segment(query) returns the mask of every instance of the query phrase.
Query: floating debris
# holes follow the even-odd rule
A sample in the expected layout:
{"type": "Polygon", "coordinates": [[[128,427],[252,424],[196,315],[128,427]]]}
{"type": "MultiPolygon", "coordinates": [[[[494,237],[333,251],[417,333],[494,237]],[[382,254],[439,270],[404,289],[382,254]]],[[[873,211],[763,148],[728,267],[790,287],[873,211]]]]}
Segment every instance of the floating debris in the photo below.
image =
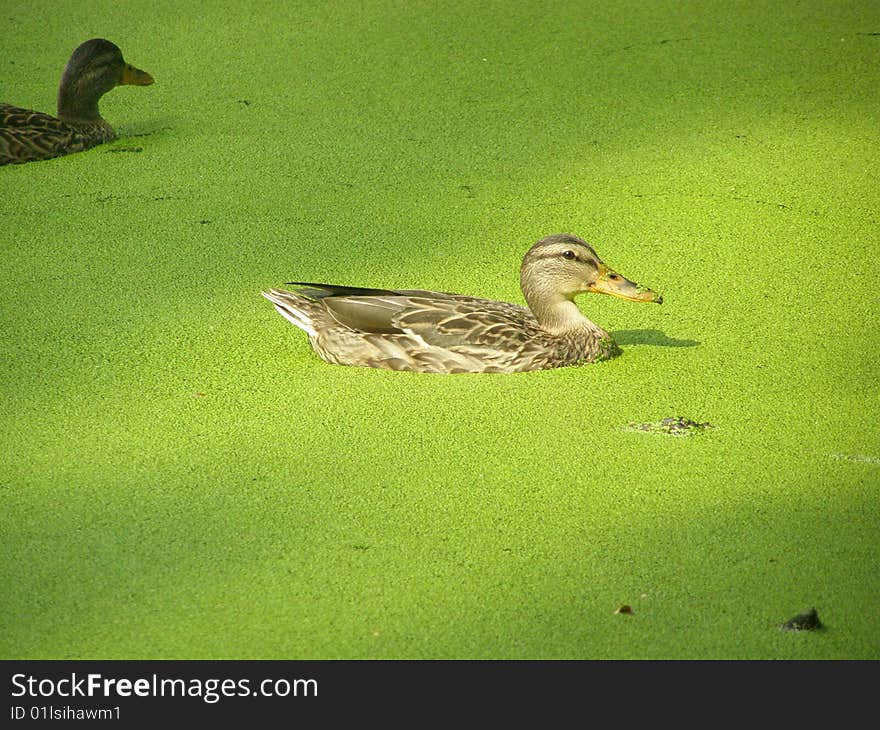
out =
{"type": "Polygon", "coordinates": [[[668,417],[656,422],[638,424],[634,423],[630,423],[624,430],[667,434],[677,436],[688,436],[700,432],[709,428],[714,428],[714,425],[709,423],[701,423],[678,416],[674,417],[668,417]]]}
{"type": "Polygon", "coordinates": [[[822,624],[818,616],[816,609],[813,608],[809,611],[798,615],[785,622],[781,627],[782,630],[791,631],[812,631],[822,628],[822,624]]]}
{"type": "Polygon", "coordinates": [[[866,463],[880,465],[880,457],[870,456],[872,455],[832,453],[830,456],[835,459],[861,463],[866,463]]]}

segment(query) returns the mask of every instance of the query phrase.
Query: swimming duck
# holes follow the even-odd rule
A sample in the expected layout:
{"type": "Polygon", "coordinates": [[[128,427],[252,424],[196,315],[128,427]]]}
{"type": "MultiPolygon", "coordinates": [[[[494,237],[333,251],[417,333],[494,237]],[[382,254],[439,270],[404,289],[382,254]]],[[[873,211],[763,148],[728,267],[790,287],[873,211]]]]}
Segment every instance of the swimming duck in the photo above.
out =
{"type": "Polygon", "coordinates": [[[93,39],[83,43],[75,49],[66,66],[60,82],[57,106],[57,118],[50,115],[5,104],[0,104],[0,165],[48,159],[87,149],[115,138],[115,131],[99,114],[98,103],[103,95],[118,85],[151,85],[154,81],[151,75],[126,63],[119,48],[105,39],[93,39]]]}
{"type": "Polygon", "coordinates": [[[528,250],[521,265],[520,284],[528,307],[469,296],[421,290],[387,290],[292,282],[294,291],[274,289],[262,293],[281,315],[308,334],[312,348],[325,361],[337,364],[433,373],[518,372],[553,368],[607,359],[620,352],[608,333],[585,317],[574,302],[574,296],[588,292],[602,293],[637,302],[662,302],[661,296],[628,280],[607,267],[588,243],[572,234],[557,234],[539,240],[528,250]]]}

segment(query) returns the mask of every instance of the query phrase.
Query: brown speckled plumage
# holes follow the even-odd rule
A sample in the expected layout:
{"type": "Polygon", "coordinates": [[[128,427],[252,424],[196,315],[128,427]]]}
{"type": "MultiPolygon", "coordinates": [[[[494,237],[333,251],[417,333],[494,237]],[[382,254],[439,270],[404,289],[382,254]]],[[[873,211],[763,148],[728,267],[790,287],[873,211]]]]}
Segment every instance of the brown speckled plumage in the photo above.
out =
{"type": "Polygon", "coordinates": [[[0,164],[20,163],[48,159],[62,155],[85,150],[99,144],[114,140],[115,133],[108,123],[102,119],[88,124],[72,125],[44,113],[19,108],[6,104],[0,104],[0,164]]]}
{"type": "Polygon", "coordinates": [[[0,104],[0,165],[43,160],[85,150],[115,138],[114,129],[99,115],[98,102],[105,93],[116,86],[125,84],[148,85],[154,82],[150,75],[126,63],[118,47],[104,39],[93,39],[80,45],[72,54],[63,73],[58,92],[58,117],[8,104],[0,104]]]}
{"type": "Polygon", "coordinates": [[[529,307],[468,296],[420,290],[386,290],[299,283],[293,291],[273,289],[263,294],[285,318],[308,333],[313,349],[330,363],[433,373],[516,372],[553,368],[605,359],[619,352],[609,334],[582,315],[573,302],[573,296],[590,290],[638,301],[662,301],[654,292],[640,288],[607,268],[587,243],[567,233],[539,240],[527,253],[521,269],[521,285],[529,307]]]}

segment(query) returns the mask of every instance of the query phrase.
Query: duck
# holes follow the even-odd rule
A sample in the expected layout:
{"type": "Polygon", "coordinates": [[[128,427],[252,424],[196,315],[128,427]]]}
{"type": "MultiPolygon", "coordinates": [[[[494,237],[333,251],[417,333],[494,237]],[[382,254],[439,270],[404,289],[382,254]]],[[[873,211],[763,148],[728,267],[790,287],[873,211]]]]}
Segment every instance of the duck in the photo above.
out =
{"type": "Polygon", "coordinates": [[[427,373],[510,373],[557,368],[603,361],[621,353],[609,333],[585,317],[573,299],[591,291],[635,302],[662,303],[662,296],[629,280],[606,266],[589,243],[571,233],[549,235],[533,244],[522,259],[519,281],[527,306],[466,295],[422,290],[386,290],[288,281],[293,290],[272,288],[261,293],[285,319],[307,333],[312,348],[321,359],[333,364],[427,373]]]}
{"type": "Polygon", "coordinates": [[[84,150],[115,139],[115,131],[100,115],[98,103],[104,94],[119,85],[147,86],[155,82],[150,74],[127,63],[118,46],[108,40],[97,38],[81,43],[70,56],[60,81],[57,103],[57,116],[0,103],[0,165],[22,163],[48,159],[84,150]]]}

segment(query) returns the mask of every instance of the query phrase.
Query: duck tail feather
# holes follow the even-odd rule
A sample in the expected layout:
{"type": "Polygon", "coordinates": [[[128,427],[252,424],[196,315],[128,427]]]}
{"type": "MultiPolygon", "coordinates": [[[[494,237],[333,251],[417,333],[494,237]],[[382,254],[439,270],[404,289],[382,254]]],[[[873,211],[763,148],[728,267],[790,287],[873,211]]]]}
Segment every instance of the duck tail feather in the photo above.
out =
{"type": "Polygon", "coordinates": [[[297,282],[287,282],[287,286],[294,286],[296,293],[314,300],[318,300],[329,297],[358,296],[397,296],[398,292],[391,290],[344,286],[317,283],[297,282]]]}
{"type": "Polygon", "coordinates": [[[263,296],[271,302],[282,316],[296,326],[312,336],[316,336],[317,332],[312,319],[296,299],[300,298],[295,294],[276,289],[272,289],[267,292],[261,292],[263,296]]]}

